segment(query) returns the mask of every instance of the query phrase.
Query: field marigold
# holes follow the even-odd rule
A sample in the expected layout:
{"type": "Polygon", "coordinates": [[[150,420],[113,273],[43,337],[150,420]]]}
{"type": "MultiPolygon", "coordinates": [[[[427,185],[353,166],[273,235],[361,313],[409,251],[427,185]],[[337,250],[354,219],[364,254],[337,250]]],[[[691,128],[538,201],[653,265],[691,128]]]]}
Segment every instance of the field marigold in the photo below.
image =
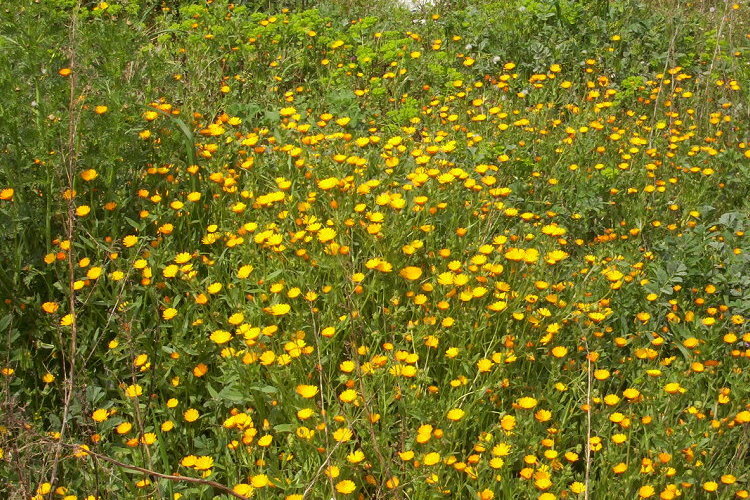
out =
{"type": "Polygon", "coordinates": [[[91,181],[97,178],[98,174],[96,170],[94,169],[89,169],[85,170],[80,173],[80,177],[85,181],[91,181]]]}
{"type": "Polygon", "coordinates": [[[450,410],[447,414],[447,418],[452,421],[458,421],[462,419],[465,415],[465,411],[459,408],[457,408],[450,410]]]}
{"type": "Polygon", "coordinates": [[[296,390],[297,394],[304,398],[308,398],[307,399],[315,397],[318,393],[318,387],[311,385],[297,385],[296,390]]]}
{"type": "Polygon", "coordinates": [[[137,384],[136,384],[128,386],[125,390],[126,396],[133,398],[142,395],[142,387],[137,384]]]}
{"type": "Polygon", "coordinates": [[[422,269],[418,267],[413,266],[409,266],[404,268],[399,272],[400,276],[407,280],[412,281],[419,279],[422,275],[422,269]]]}
{"type": "Polygon", "coordinates": [[[282,316],[288,314],[292,307],[288,304],[282,303],[280,304],[276,304],[264,309],[264,311],[273,316],[282,316]]]}
{"type": "Polygon", "coordinates": [[[342,480],[335,484],[336,491],[342,494],[346,495],[351,493],[356,490],[356,486],[354,482],[350,480],[342,480]]]}
{"type": "Polygon", "coordinates": [[[641,487],[640,487],[638,491],[638,494],[640,498],[648,498],[652,497],[655,493],[655,489],[650,485],[645,485],[641,487]]]}
{"type": "Polygon", "coordinates": [[[129,433],[132,428],[132,424],[129,422],[123,422],[119,424],[118,424],[115,429],[118,434],[123,435],[129,433]]]}
{"type": "Polygon", "coordinates": [[[96,422],[102,422],[108,419],[109,415],[109,411],[105,409],[98,409],[94,411],[92,415],[92,419],[96,422]]]}
{"type": "Polygon", "coordinates": [[[42,304],[42,308],[45,313],[51,314],[55,313],[59,308],[59,304],[55,302],[46,302],[42,304]]]}
{"type": "Polygon", "coordinates": [[[333,240],[337,234],[335,230],[331,228],[325,228],[318,232],[318,240],[322,243],[326,243],[333,240]]]}
{"type": "Polygon", "coordinates": [[[242,496],[249,497],[253,495],[254,489],[250,484],[240,483],[235,485],[232,489],[234,492],[242,496]]]}
{"type": "Polygon", "coordinates": [[[198,411],[196,409],[190,408],[183,413],[183,418],[188,422],[192,422],[196,421],[199,417],[200,415],[198,411]]]}
{"type": "Polygon", "coordinates": [[[538,403],[536,399],[529,397],[523,397],[519,399],[518,399],[516,403],[520,408],[525,409],[530,409],[534,408],[537,404],[538,403]]]}
{"type": "Polygon", "coordinates": [[[349,389],[344,391],[340,394],[339,398],[342,402],[349,403],[350,403],[356,400],[357,396],[357,392],[353,389],[349,389]]]}
{"type": "Polygon", "coordinates": [[[197,470],[207,470],[214,466],[214,459],[209,456],[199,456],[193,466],[197,470]]]}
{"type": "Polygon", "coordinates": [[[223,344],[231,340],[233,337],[231,333],[227,331],[223,330],[216,330],[211,333],[210,338],[211,341],[217,344],[223,344]]]}

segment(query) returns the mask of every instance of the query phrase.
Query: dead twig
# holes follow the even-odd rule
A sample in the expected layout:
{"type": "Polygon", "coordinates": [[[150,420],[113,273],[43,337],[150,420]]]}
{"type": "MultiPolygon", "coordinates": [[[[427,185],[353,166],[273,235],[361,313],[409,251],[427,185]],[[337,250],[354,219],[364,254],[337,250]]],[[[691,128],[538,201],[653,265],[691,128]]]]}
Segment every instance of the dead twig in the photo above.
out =
{"type": "Polygon", "coordinates": [[[110,463],[118,467],[143,473],[145,475],[172,481],[186,482],[210,486],[236,498],[243,500],[247,500],[249,498],[240,494],[224,485],[217,482],[199,478],[167,474],[162,473],[149,469],[122,462],[108,456],[84,448],[79,445],[65,444],[61,445],[73,448],[82,454],[90,455],[94,458],[110,463]]]}
{"type": "MultiPolygon", "coordinates": [[[[64,175],[67,181],[68,190],[67,197],[67,211],[65,217],[67,239],[70,245],[67,258],[69,287],[68,294],[69,313],[72,319],[71,325],[71,334],[67,354],[68,366],[65,374],[63,411],[59,435],[60,443],[64,438],[70,416],[70,410],[75,382],[76,356],[78,328],[76,314],[76,295],[74,286],[75,278],[75,246],[73,242],[75,234],[75,202],[73,193],[75,174],[77,163],[77,149],[76,145],[79,116],[79,100],[77,96],[77,85],[78,79],[76,49],[79,24],[79,12],[82,4],[79,0],[73,10],[69,35],[70,65],[71,72],[68,109],[68,130],[67,143],[64,149],[65,153],[64,175]]],[[[58,445],[53,461],[50,482],[53,486],[56,484],[61,450],[58,445]]],[[[64,351],[61,343],[60,348],[64,351]]]]}
{"type": "Polygon", "coordinates": [[[585,484],[584,499],[588,500],[590,492],[590,480],[591,458],[591,393],[592,383],[591,358],[588,343],[586,338],[584,338],[586,352],[587,366],[587,381],[586,404],[586,432],[587,430],[585,453],[585,484]]]}

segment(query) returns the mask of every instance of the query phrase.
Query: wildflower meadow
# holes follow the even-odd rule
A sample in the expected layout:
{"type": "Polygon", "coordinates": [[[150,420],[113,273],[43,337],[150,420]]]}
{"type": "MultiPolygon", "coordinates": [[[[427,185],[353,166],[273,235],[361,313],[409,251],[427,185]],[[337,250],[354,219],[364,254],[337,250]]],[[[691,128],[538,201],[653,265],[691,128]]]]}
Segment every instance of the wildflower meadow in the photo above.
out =
{"type": "Polygon", "coordinates": [[[288,0],[3,0],[0,11],[0,499],[186,499],[733,499],[750,498],[750,174],[750,3],[746,0],[430,0],[288,0]]]}

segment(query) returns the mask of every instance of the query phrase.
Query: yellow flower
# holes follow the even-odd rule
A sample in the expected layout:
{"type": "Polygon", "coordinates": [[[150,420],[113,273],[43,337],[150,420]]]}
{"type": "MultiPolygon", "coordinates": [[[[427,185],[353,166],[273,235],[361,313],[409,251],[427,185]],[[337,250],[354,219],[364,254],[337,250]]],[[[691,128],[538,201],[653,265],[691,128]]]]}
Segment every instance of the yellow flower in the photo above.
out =
{"type": "Polygon", "coordinates": [[[321,243],[325,243],[330,241],[334,239],[337,234],[335,230],[327,227],[321,230],[318,234],[318,239],[321,243]]]}
{"type": "Polygon", "coordinates": [[[335,188],[339,183],[339,179],[335,177],[331,177],[320,180],[317,184],[320,189],[325,191],[335,188]]]}
{"type": "Polygon", "coordinates": [[[491,453],[494,456],[509,456],[511,449],[511,445],[504,443],[499,443],[492,448],[491,453]]]}
{"type": "Polygon", "coordinates": [[[133,398],[142,395],[142,387],[137,384],[133,384],[135,385],[131,385],[126,388],[125,392],[127,396],[133,398]]]}
{"type": "Polygon", "coordinates": [[[162,273],[165,278],[172,278],[176,276],[179,271],[179,267],[177,265],[171,264],[167,266],[166,266],[163,271],[162,273]]]}
{"type": "Polygon", "coordinates": [[[253,495],[254,489],[250,484],[242,483],[235,485],[232,489],[234,492],[242,496],[249,497],[253,495]]]}
{"type": "Polygon", "coordinates": [[[529,397],[523,397],[519,399],[518,399],[516,403],[520,408],[526,409],[530,409],[534,408],[537,404],[538,403],[536,399],[529,397]]]}
{"type": "Polygon", "coordinates": [[[345,442],[350,440],[353,436],[353,432],[349,429],[344,427],[345,428],[340,428],[333,432],[333,437],[337,442],[345,442]]]}
{"type": "Polygon", "coordinates": [[[81,172],[80,177],[85,181],[91,181],[97,178],[98,174],[96,170],[94,169],[88,169],[81,172]]]}
{"type": "Polygon", "coordinates": [[[436,464],[440,461],[441,457],[439,453],[435,452],[432,452],[425,455],[422,460],[423,464],[427,466],[431,466],[436,464]]]}
{"type": "Polygon", "coordinates": [[[190,408],[183,413],[183,418],[188,422],[192,422],[196,421],[199,417],[200,415],[198,411],[196,409],[190,408]]]}
{"type": "Polygon", "coordinates": [[[136,244],[138,240],[137,236],[132,235],[128,235],[123,238],[123,246],[128,248],[132,247],[136,244]]]}
{"type": "Polygon", "coordinates": [[[422,274],[422,269],[418,267],[413,266],[409,266],[404,268],[399,272],[400,276],[407,280],[412,281],[416,280],[420,278],[422,274]]]}
{"type": "Polygon", "coordinates": [[[108,419],[109,415],[109,414],[108,410],[104,409],[98,409],[94,411],[92,415],[92,419],[96,422],[102,422],[108,419]]]}
{"type": "Polygon", "coordinates": [[[84,457],[88,455],[87,450],[88,452],[89,448],[87,445],[79,445],[74,448],[74,450],[73,455],[78,458],[80,458],[84,457]]]}
{"type": "Polygon", "coordinates": [[[343,402],[348,403],[350,403],[356,400],[357,396],[357,392],[353,389],[349,389],[344,391],[339,395],[339,399],[343,402]]]}
{"type": "Polygon", "coordinates": [[[121,435],[127,434],[132,428],[132,424],[129,422],[122,422],[115,428],[117,433],[121,435]]]}
{"type": "Polygon", "coordinates": [[[674,383],[669,383],[665,385],[664,389],[666,393],[673,394],[684,393],[686,390],[682,387],[681,387],[679,383],[676,383],[672,382],[674,383]]]}
{"type": "Polygon", "coordinates": [[[489,489],[485,489],[477,493],[479,500],[492,500],[496,497],[493,491],[489,489]]]}
{"type": "Polygon", "coordinates": [[[553,356],[557,358],[561,358],[567,355],[568,351],[568,349],[563,346],[557,346],[553,348],[551,352],[553,356]]]}
{"type": "Polygon", "coordinates": [[[346,495],[351,493],[356,490],[356,486],[354,482],[350,480],[342,480],[335,484],[336,491],[342,494],[346,495]]]}
{"type": "Polygon", "coordinates": [[[596,369],[593,374],[596,379],[602,381],[600,380],[605,380],[610,377],[610,373],[608,370],[604,369],[596,369]]]}
{"type": "Polygon", "coordinates": [[[263,435],[258,441],[258,446],[263,447],[268,447],[272,443],[273,437],[272,435],[263,435]]]}
{"type": "Polygon", "coordinates": [[[253,270],[255,268],[251,265],[242,265],[244,266],[240,267],[237,273],[237,277],[241,279],[247,278],[253,270]]]}
{"type": "Polygon", "coordinates": [[[717,491],[718,487],[718,483],[717,483],[713,481],[709,481],[704,483],[703,484],[702,486],[705,491],[709,492],[713,492],[717,491]]]}
{"type": "Polygon", "coordinates": [[[639,397],[640,393],[637,389],[633,388],[628,388],[623,391],[623,396],[629,400],[633,400],[639,397]]]}
{"type": "Polygon", "coordinates": [[[205,470],[209,469],[213,466],[214,462],[213,458],[209,456],[202,456],[197,458],[194,467],[197,470],[205,470]]]}
{"type": "Polygon", "coordinates": [[[541,409],[534,414],[535,419],[540,422],[545,422],[550,420],[552,416],[551,412],[549,410],[541,409]]]}
{"type": "Polygon", "coordinates": [[[641,487],[640,487],[638,491],[638,494],[640,498],[648,498],[654,495],[656,493],[655,492],[654,488],[650,485],[646,485],[641,487]]]}
{"type": "MultiPolygon", "coordinates": [[[[477,361],[477,368],[480,373],[484,373],[489,372],[494,364],[495,363],[491,360],[486,358],[484,358],[477,361]]],[[[447,352],[446,355],[448,354],[447,352]]]]}
{"type": "Polygon", "coordinates": [[[730,484],[734,484],[737,480],[737,479],[734,475],[730,474],[726,474],[721,476],[721,482],[728,485],[730,484]]]}
{"type": "Polygon", "coordinates": [[[276,304],[264,309],[265,312],[274,316],[282,316],[287,314],[290,312],[291,308],[289,304],[282,303],[276,304]]]}
{"type": "Polygon", "coordinates": [[[223,344],[231,340],[233,337],[231,333],[227,331],[223,330],[214,330],[210,336],[210,340],[217,344],[223,344]]]}
{"type": "Polygon", "coordinates": [[[155,443],[157,439],[156,434],[154,433],[146,433],[142,436],[141,441],[141,443],[146,445],[150,445],[155,443]]]}
{"type": "Polygon", "coordinates": [[[174,308],[168,308],[163,311],[162,315],[163,319],[168,320],[170,320],[174,318],[177,314],[177,310],[174,308]]]}
{"type": "Polygon", "coordinates": [[[294,107],[285,107],[280,110],[279,114],[282,116],[286,117],[294,115],[297,111],[294,107]]]}
{"type": "Polygon", "coordinates": [[[447,413],[447,418],[452,421],[458,421],[462,419],[465,415],[465,411],[459,408],[456,408],[451,410],[447,413]]]}
{"type": "Polygon", "coordinates": [[[87,278],[91,280],[94,280],[99,278],[102,272],[102,268],[97,266],[90,268],[87,272],[87,278]]]}
{"type": "Polygon", "coordinates": [[[316,396],[318,392],[318,387],[311,385],[298,385],[296,388],[296,392],[301,396],[308,399],[316,396]]]}
{"type": "Polygon", "coordinates": [[[265,487],[271,484],[271,483],[267,475],[263,474],[259,474],[251,477],[251,482],[252,486],[256,488],[260,488],[265,487]]]}
{"type": "Polygon", "coordinates": [[[496,301],[491,304],[487,306],[487,309],[494,312],[499,312],[505,310],[507,307],[507,302],[503,301],[496,301]]]}

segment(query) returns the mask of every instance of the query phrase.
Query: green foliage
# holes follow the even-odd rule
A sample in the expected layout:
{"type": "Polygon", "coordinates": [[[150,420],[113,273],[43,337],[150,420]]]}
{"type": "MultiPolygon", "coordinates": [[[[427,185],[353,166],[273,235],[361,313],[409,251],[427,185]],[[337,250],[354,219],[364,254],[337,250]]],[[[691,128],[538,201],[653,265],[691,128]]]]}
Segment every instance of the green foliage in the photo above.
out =
{"type": "Polygon", "coordinates": [[[681,491],[683,499],[709,495],[714,483],[724,497],[747,494],[747,319],[750,315],[749,167],[747,5],[710,11],[631,0],[583,2],[571,0],[445,1],[415,9],[362,1],[97,1],[49,0],[1,8],[0,54],[0,106],[0,456],[1,497],[217,498],[235,486],[237,495],[260,498],[321,498],[492,498],[581,497],[585,481],[592,497],[681,491]],[[150,477],[80,452],[82,443],[107,458],[146,469],[211,481],[188,483],[150,477]]]}

